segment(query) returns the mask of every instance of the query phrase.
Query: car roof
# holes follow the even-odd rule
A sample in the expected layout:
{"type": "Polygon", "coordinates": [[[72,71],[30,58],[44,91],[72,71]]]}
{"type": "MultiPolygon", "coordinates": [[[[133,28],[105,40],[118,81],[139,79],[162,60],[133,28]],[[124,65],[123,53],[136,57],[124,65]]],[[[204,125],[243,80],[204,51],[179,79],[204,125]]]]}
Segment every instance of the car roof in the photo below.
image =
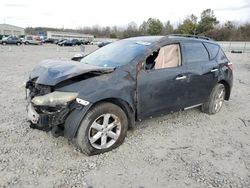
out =
{"type": "Polygon", "coordinates": [[[217,44],[216,41],[215,41],[212,39],[208,37],[196,35],[184,35],[174,34],[172,35],[167,35],[166,38],[170,40],[186,41],[190,41],[195,42],[199,41],[200,42],[207,42],[217,44]]]}
{"type": "Polygon", "coordinates": [[[160,41],[163,37],[164,39],[164,36],[141,36],[137,37],[133,37],[124,39],[124,40],[138,42],[136,41],[147,42],[152,43],[160,41]]]}
{"type": "Polygon", "coordinates": [[[124,39],[124,40],[128,41],[132,41],[139,42],[137,41],[153,43],[163,41],[168,41],[166,40],[173,41],[191,41],[196,42],[198,41],[203,42],[207,42],[217,44],[213,39],[204,36],[192,35],[187,35],[171,34],[173,35],[159,36],[143,36],[135,37],[124,39]]]}

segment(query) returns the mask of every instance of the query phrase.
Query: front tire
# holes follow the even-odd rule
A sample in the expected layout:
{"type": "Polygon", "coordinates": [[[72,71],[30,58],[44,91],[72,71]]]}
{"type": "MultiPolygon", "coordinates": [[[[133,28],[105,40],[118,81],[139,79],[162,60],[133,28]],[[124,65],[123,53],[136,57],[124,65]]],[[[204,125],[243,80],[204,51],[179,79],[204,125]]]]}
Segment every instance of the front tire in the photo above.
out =
{"type": "Polygon", "coordinates": [[[98,104],[91,109],[87,114],[82,121],[77,133],[76,142],[84,154],[91,155],[107,152],[121,145],[126,137],[128,126],[128,120],[126,114],[120,107],[116,105],[111,103],[104,102],[99,104],[98,104]]]}
{"type": "Polygon", "coordinates": [[[201,108],[202,112],[209,114],[213,114],[218,113],[221,109],[223,105],[225,97],[226,92],[225,87],[224,85],[219,83],[213,89],[210,95],[208,102],[204,103],[201,108]]]}

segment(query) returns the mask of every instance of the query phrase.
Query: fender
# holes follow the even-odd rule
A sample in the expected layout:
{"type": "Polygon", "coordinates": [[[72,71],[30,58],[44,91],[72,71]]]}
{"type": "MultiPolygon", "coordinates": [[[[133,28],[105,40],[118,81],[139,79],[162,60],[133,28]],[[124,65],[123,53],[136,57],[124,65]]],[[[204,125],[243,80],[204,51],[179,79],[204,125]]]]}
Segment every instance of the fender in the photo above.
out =
{"type": "Polygon", "coordinates": [[[117,70],[110,74],[106,74],[91,78],[87,80],[83,80],[63,87],[57,89],[57,91],[62,91],[77,92],[79,93],[78,98],[85,100],[90,102],[90,104],[80,109],[75,109],[70,113],[65,122],[64,136],[68,138],[73,138],[75,135],[79,127],[82,120],[85,116],[89,109],[95,104],[99,102],[104,101],[110,102],[115,104],[122,108],[126,113],[130,121],[129,123],[130,127],[134,127],[135,115],[135,104],[136,86],[135,73],[131,73],[128,71],[121,70],[121,71],[117,70]],[[120,82],[121,79],[124,82],[120,82]]]}
{"type": "Polygon", "coordinates": [[[66,120],[64,124],[64,137],[68,138],[69,139],[73,139],[76,134],[82,120],[85,116],[88,111],[92,105],[90,104],[86,106],[81,108],[82,109],[74,109],[69,115],[66,120]]]}

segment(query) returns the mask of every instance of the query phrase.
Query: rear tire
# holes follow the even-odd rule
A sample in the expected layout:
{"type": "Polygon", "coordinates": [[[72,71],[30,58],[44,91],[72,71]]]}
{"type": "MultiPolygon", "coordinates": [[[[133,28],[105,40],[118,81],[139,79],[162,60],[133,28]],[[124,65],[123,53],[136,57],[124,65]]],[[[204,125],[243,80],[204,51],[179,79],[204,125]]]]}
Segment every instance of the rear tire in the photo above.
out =
{"type": "Polygon", "coordinates": [[[213,114],[218,113],[221,109],[223,105],[225,97],[225,91],[226,93],[225,87],[224,85],[219,83],[213,89],[210,95],[208,102],[204,103],[201,108],[202,112],[209,114],[213,114]]]}
{"type": "Polygon", "coordinates": [[[5,46],[5,45],[8,43],[4,42],[1,44],[5,46]]]}
{"type": "Polygon", "coordinates": [[[20,46],[22,44],[19,42],[15,45],[20,46]]]}
{"type": "Polygon", "coordinates": [[[87,114],[82,121],[77,133],[76,142],[79,147],[82,151],[84,153],[88,155],[93,155],[106,152],[111,150],[121,145],[126,137],[128,126],[128,120],[126,114],[120,107],[116,105],[111,103],[105,102],[98,104],[91,109],[87,114]]]}

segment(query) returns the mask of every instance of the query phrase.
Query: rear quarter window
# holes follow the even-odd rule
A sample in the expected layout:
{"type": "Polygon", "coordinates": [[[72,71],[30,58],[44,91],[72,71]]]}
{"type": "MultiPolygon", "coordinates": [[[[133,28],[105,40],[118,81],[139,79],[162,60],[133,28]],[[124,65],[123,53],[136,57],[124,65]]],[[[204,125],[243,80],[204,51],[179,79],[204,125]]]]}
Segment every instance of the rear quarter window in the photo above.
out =
{"type": "Polygon", "coordinates": [[[223,62],[221,63],[228,62],[229,61],[222,49],[220,47],[219,52],[216,58],[219,63],[220,63],[223,62]]]}
{"type": "Polygon", "coordinates": [[[205,62],[209,61],[209,56],[207,51],[203,44],[200,42],[192,42],[188,43],[183,43],[183,48],[185,61],[188,63],[192,63],[205,62]]]}
{"type": "Polygon", "coordinates": [[[218,53],[220,48],[219,47],[218,45],[209,43],[204,43],[204,44],[208,50],[210,55],[210,59],[214,59],[218,53]]]}

